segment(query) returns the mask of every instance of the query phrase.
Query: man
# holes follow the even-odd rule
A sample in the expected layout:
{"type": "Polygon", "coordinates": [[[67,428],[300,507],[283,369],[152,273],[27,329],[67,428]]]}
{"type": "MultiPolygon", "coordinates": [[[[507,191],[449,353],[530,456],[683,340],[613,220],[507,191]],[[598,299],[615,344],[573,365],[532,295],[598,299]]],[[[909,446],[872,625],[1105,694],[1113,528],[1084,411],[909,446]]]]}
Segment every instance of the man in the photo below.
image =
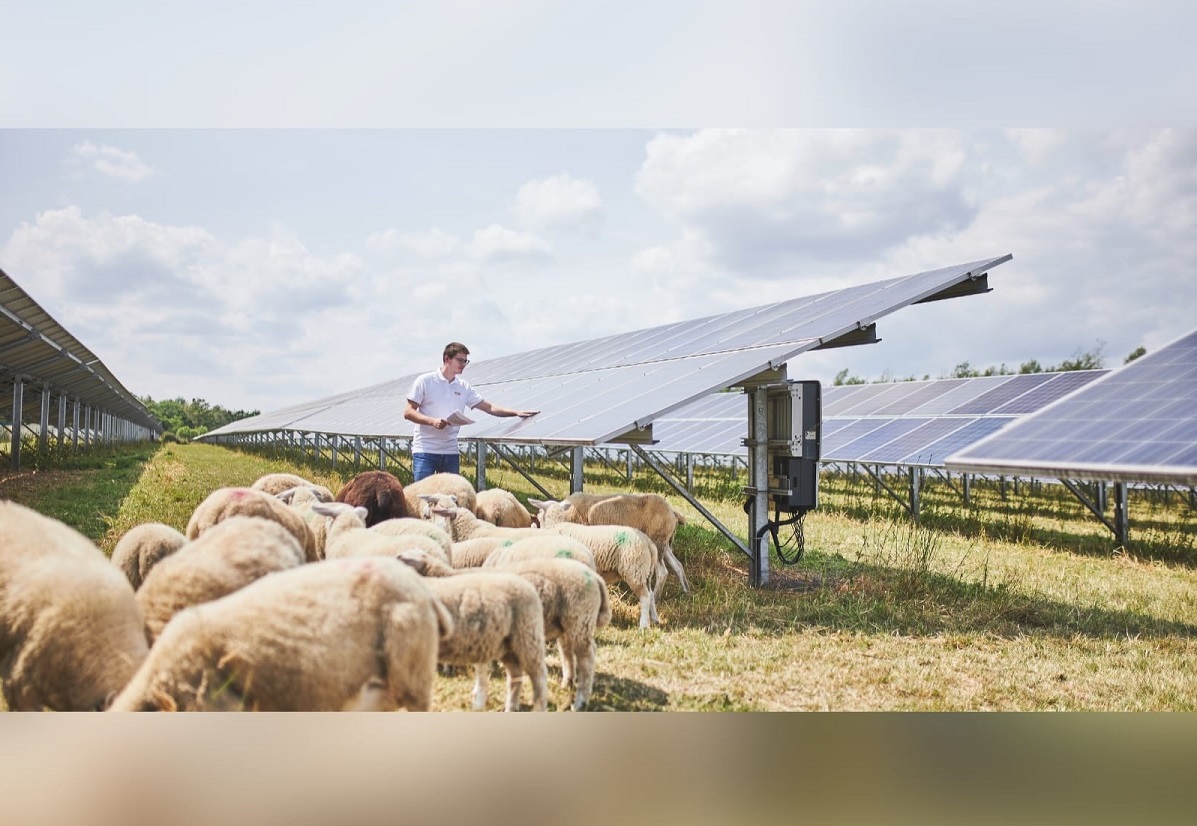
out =
{"type": "Polygon", "coordinates": [[[496,405],[486,400],[460,376],[469,363],[467,347],[459,342],[452,342],[444,348],[441,368],[418,376],[408,392],[404,418],[415,424],[412,448],[414,480],[419,480],[437,472],[460,473],[460,458],[457,435],[460,427],[450,420],[455,414],[460,415],[468,408],[477,409],[497,417],[528,417],[540,412],[536,410],[516,410],[496,405]]]}

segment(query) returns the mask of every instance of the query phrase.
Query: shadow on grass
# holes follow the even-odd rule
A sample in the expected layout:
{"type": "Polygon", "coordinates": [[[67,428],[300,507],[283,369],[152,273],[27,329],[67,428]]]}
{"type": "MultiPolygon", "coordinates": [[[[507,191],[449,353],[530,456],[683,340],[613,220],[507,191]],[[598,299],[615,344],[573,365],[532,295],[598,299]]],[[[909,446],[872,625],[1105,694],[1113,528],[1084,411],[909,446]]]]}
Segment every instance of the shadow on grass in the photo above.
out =
{"type": "Polygon", "coordinates": [[[669,705],[669,695],[664,691],[644,683],[619,677],[599,671],[595,675],[593,690],[586,711],[665,711],[669,705]]]}

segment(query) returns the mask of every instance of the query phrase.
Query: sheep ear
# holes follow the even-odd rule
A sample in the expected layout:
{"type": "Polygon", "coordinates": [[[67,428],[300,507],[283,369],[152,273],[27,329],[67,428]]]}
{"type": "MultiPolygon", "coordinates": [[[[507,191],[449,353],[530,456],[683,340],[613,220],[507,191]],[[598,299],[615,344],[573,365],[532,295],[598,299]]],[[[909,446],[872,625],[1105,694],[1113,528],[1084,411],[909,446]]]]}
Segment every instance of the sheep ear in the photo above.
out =
{"type": "Polygon", "coordinates": [[[312,511],[321,515],[331,517],[335,517],[343,511],[344,503],[331,502],[331,503],[316,502],[311,505],[312,511]]]}
{"type": "Polygon", "coordinates": [[[547,507],[549,503],[547,501],[530,498],[526,501],[531,505],[543,511],[547,507]]]}
{"type": "Polygon", "coordinates": [[[276,495],[276,498],[287,504],[291,503],[296,493],[299,489],[299,487],[293,487],[276,495]]]}
{"type": "Polygon", "coordinates": [[[415,570],[418,574],[423,575],[427,569],[427,559],[424,555],[417,552],[410,551],[406,551],[395,556],[398,560],[406,564],[415,570]]]}
{"type": "Polygon", "coordinates": [[[369,512],[366,507],[357,506],[353,509],[357,516],[361,518],[364,523],[367,519],[369,512]]]}
{"type": "Polygon", "coordinates": [[[420,499],[426,502],[434,503],[437,499],[438,495],[434,494],[419,494],[420,499]]]}

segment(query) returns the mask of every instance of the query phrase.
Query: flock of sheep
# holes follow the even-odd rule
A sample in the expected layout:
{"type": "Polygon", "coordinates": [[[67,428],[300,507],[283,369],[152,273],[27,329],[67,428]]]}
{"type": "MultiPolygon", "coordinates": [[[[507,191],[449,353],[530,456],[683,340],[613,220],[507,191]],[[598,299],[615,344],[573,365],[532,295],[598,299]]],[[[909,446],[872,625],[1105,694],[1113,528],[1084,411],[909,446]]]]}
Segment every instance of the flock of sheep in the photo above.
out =
{"type": "Polygon", "coordinates": [[[573,688],[572,709],[584,709],[594,686],[596,630],[612,620],[607,583],[622,582],[639,599],[641,628],[658,622],[657,599],[670,571],[688,591],[685,573],[671,546],[681,515],[656,494],[574,494],[561,501],[528,500],[538,511],[534,516],[507,490],[476,491],[460,474],[437,474],[406,486],[386,471],[368,471],[353,478],[337,493],[293,474],[269,473],[249,487],[220,487],[196,507],[183,533],[164,523],[145,522],[122,535],[110,557],[69,526],[13,502],[0,502],[0,679],[9,710],[430,710],[439,666],[474,666],[473,709],[485,710],[491,664],[501,662],[507,674],[506,710],[520,710],[524,674],[532,684],[531,710],[547,709],[546,645],[557,642],[562,684],[573,688]]]}

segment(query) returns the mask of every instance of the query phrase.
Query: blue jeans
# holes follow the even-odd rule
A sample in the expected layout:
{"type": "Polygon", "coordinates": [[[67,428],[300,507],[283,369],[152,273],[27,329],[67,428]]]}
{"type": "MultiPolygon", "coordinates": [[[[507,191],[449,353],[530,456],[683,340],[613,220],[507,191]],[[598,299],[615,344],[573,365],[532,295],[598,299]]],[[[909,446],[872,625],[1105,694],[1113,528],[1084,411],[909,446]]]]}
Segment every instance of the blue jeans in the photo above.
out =
{"type": "Polygon", "coordinates": [[[460,454],[456,453],[450,454],[412,453],[414,482],[438,472],[442,472],[460,474],[460,454]]]}

